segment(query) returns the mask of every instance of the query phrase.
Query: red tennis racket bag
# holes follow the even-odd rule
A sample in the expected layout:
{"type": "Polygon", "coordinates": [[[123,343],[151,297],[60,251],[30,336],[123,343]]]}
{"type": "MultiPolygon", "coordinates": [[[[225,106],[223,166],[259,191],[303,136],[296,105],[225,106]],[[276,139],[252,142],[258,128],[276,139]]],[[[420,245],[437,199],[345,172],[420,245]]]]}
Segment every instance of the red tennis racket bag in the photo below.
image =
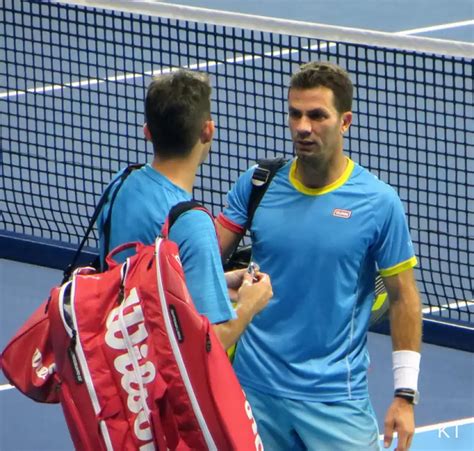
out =
{"type": "MultiPolygon", "coordinates": [[[[263,446],[250,408],[225,352],[213,332],[207,319],[196,311],[186,286],[177,246],[167,239],[168,220],[161,236],[150,246],[134,243],[123,245],[111,252],[107,258],[109,270],[98,274],[93,268],[81,268],[75,271],[71,280],[52,290],[47,314],[50,322],[49,343],[53,349],[55,367],[51,367],[47,376],[54,379],[53,389],[57,391],[75,447],[80,450],[243,450],[262,450],[263,446]],[[138,252],[119,265],[113,259],[114,254],[134,246],[138,252]]],[[[23,350],[11,343],[2,356],[10,380],[15,386],[14,360],[24,358],[23,350]]]]}

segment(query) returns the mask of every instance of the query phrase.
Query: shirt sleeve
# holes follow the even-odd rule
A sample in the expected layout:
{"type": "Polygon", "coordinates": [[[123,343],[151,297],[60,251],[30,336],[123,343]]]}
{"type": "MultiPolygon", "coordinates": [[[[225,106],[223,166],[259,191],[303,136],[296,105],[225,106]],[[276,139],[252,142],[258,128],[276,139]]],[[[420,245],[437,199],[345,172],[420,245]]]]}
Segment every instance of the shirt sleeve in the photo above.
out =
{"type": "Polygon", "coordinates": [[[227,204],[223,212],[218,216],[217,221],[224,227],[237,233],[243,233],[247,218],[248,204],[252,188],[252,181],[251,181],[256,165],[242,174],[227,195],[227,204]]]}
{"type": "Polygon", "coordinates": [[[170,239],[178,244],[180,256],[182,263],[188,288],[197,310],[208,318],[211,323],[225,322],[236,317],[229,298],[220,256],[217,238],[214,224],[207,213],[197,210],[191,210],[182,214],[176,221],[170,230],[170,239]]]}
{"type": "Polygon", "coordinates": [[[385,215],[379,218],[380,226],[374,248],[374,253],[380,274],[383,276],[390,276],[395,275],[409,268],[414,267],[417,263],[404,209],[401,201],[397,194],[393,191],[390,196],[383,199],[385,207],[378,210],[385,215]]]}

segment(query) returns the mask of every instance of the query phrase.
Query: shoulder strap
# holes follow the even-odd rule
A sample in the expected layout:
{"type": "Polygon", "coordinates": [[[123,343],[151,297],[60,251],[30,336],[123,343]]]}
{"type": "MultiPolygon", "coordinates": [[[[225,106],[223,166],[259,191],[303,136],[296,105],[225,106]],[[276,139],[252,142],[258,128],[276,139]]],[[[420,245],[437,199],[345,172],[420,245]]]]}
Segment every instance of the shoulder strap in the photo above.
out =
{"type": "MultiPolygon", "coordinates": [[[[110,244],[112,208],[117,195],[125,180],[134,170],[139,169],[144,166],[141,164],[135,164],[133,165],[129,165],[124,171],[121,176],[114,181],[114,185],[117,185],[117,187],[113,193],[110,200],[110,204],[108,212],[107,217],[104,223],[104,230],[105,250],[104,255],[108,255],[110,244]]],[[[94,221],[95,222],[108,197],[109,192],[102,205],[99,204],[94,213],[94,217],[97,212],[97,216],[94,221]],[[100,205],[100,209],[98,212],[96,211],[100,205]]],[[[110,190],[111,186],[109,185],[108,189],[110,190]]],[[[105,192],[103,197],[105,197],[105,192]]]]}
{"type": "Polygon", "coordinates": [[[117,189],[114,192],[110,201],[110,206],[106,220],[104,224],[105,248],[105,255],[107,254],[109,245],[112,208],[115,198],[123,183],[133,170],[141,168],[144,164],[135,164],[127,167],[124,171],[121,176],[116,178],[106,189],[100,199],[90,220],[85,234],[80,243],[78,248],[75,253],[71,262],[66,268],[63,273],[63,283],[69,279],[85,244],[105,204],[108,200],[109,195],[113,187],[117,185],[117,189]]]}
{"type": "MultiPolygon", "coordinates": [[[[259,205],[273,178],[277,172],[287,161],[285,158],[281,157],[270,159],[261,159],[257,160],[257,166],[255,169],[251,180],[252,186],[247,209],[247,220],[244,227],[245,231],[249,229],[252,223],[255,212],[259,205]]],[[[235,260],[240,258],[239,251],[239,244],[241,240],[239,240],[228,258],[224,263],[224,267],[226,270],[235,266],[236,264],[235,260]]],[[[251,249],[247,248],[245,251],[246,259],[251,252],[251,249]]]]}
{"type": "Polygon", "coordinates": [[[161,236],[168,239],[169,232],[172,226],[183,213],[192,209],[196,209],[204,211],[209,214],[212,220],[212,217],[208,210],[195,200],[189,201],[184,201],[177,204],[171,208],[166,219],[161,232],[161,236]]]}
{"type": "Polygon", "coordinates": [[[252,177],[252,189],[249,200],[247,211],[247,221],[245,225],[246,231],[250,228],[255,212],[259,205],[273,178],[278,170],[288,161],[282,157],[278,157],[273,159],[261,159],[257,161],[258,166],[256,167],[252,177]]]}

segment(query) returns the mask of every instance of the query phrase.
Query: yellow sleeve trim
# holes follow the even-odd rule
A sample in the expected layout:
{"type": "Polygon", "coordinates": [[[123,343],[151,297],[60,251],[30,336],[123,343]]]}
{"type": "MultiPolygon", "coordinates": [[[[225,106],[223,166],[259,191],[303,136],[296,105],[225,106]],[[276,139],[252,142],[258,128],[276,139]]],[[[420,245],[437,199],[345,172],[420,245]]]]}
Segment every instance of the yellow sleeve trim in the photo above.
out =
{"type": "Polygon", "coordinates": [[[296,178],[296,172],[297,158],[294,159],[291,165],[289,175],[289,179],[292,185],[300,192],[304,194],[311,195],[322,195],[332,191],[340,187],[349,179],[351,175],[355,165],[353,161],[346,156],[347,163],[346,167],[343,173],[337,180],[330,184],[321,188],[309,188],[304,185],[296,178]]]}
{"type": "Polygon", "coordinates": [[[387,277],[391,276],[396,275],[408,269],[412,268],[417,265],[417,260],[416,256],[413,256],[413,257],[392,267],[386,269],[382,269],[378,271],[382,277],[387,277]]]}

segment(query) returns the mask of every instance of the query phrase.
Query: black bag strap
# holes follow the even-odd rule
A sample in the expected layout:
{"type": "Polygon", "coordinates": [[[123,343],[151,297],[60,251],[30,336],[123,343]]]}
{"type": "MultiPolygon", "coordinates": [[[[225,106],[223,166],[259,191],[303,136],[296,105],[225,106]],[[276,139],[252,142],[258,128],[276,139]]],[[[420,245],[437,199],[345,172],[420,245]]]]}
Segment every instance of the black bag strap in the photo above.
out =
{"type": "Polygon", "coordinates": [[[255,212],[259,205],[273,178],[278,170],[288,161],[282,157],[278,157],[271,159],[261,159],[257,161],[257,166],[254,171],[252,178],[252,188],[247,209],[247,221],[245,225],[245,230],[249,229],[252,223],[255,212]]]}
{"type": "MultiPolygon", "coordinates": [[[[111,197],[110,202],[110,206],[108,212],[107,217],[104,223],[104,230],[105,250],[104,255],[107,255],[110,250],[111,222],[112,212],[112,208],[117,195],[125,180],[134,170],[139,169],[144,166],[142,164],[135,164],[127,167],[119,178],[115,179],[118,180],[118,185],[111,197]]],[[[100,213],[100,209],[95,219],[95,221],[100,213]]],[[[97,208],[95,213],[94,211],[94,216],[97,211],[97,208]]],[[[101,210],[103,206],[102,204],[101,210]]]]}
{"type": "MultiPolygon", "coordinates": [[[[80,243],[78,248],[75,253],[71,262],[65,269],[63,273],[63,283],[65,283],[70,277],[73,271],[84,246],[105,204],[108,200],[109,195],[113,187],[117,186],[117,188],[114,192],[110,201],[110,205],[106,220],[104,224],[105,250],[107,255],[109,245],[110,237],[111,219],[113,202],[114,202],[117,194],[123,184],[123,183],[133,170],[141,168],[144,164],[135,164],[133,165],[129,165],[120,176],[115,179],[106,189],[100,199],[89,222],[86,232],[80,243]]],[[[94,266],[99,266],[95,260],[94,266]]]]}
{"type": "MultiPolygon", "coordinates": [[[[247,220],[244,227],[246,232],[250,228],[256,211],[273,178],[278,171],[287,161],[284,157],[277,157],[272,159],[261,159],[257,160],[257,166],[255,169],[251,179],[252,187],[247,208],[247,220]]],[[[236,244],[230,256],[224,264],[224,268],[227,268],[231,266],[243,236],[241,238],[236,244]]]]}
{"type": "Polygon", "coordinates": [[[168,224],[166,233],[166,237],[170,230],[173,225],[179,217],[181,215],[187,211],[198,208],[204,209],[200,203],[194,200],[189,201],[184,201],[179,203],[172,207],[168,214],[167,220],[168,224]]]}

